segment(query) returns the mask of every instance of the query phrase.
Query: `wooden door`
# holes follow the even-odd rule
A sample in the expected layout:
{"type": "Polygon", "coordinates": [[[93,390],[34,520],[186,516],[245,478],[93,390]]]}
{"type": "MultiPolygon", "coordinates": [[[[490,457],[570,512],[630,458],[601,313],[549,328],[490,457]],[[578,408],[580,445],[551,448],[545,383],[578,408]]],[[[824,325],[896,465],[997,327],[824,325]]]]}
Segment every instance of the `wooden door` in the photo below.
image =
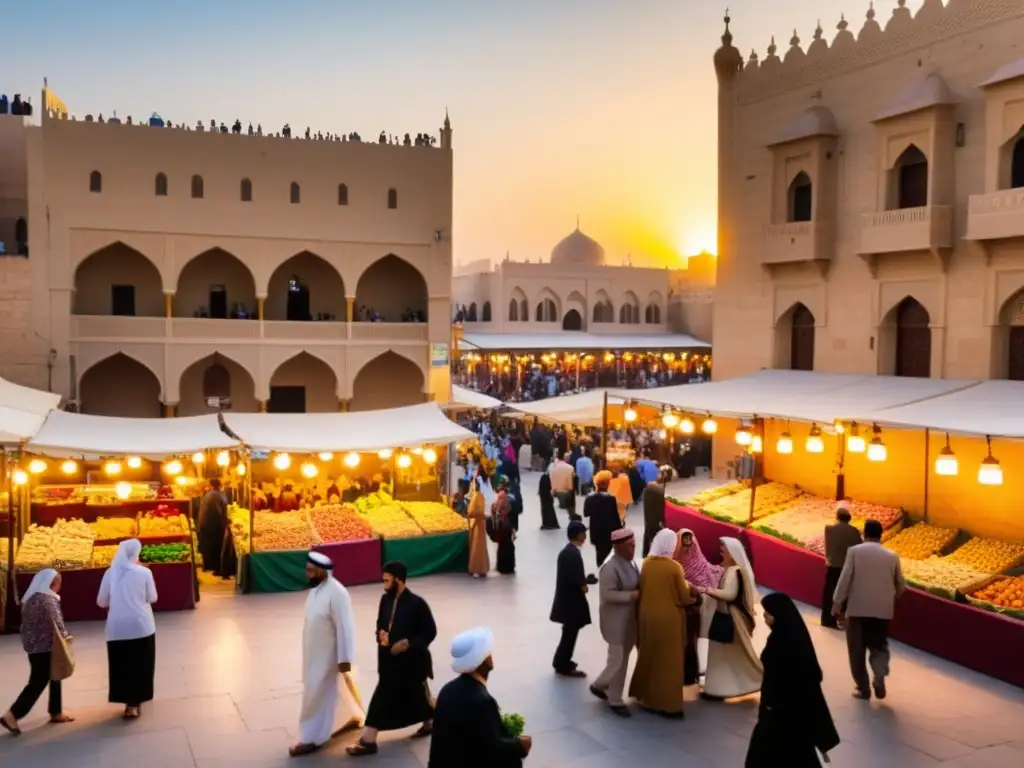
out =
{"type": "Polygon", "coordinates": [[[903,301],[897,310],[895,375],[899,376],[927,378],[931,376],[931,345],[930,318],[923,306],[911,297],[903,301]]]}
{"type": "Polygon", "coordinates": [[[1024,326],[1012,326],[1009,330],[1008,358],[1007,379],[1015,381],[1024,381],[1024,326]]]}
{"type": "Polygon", "coordinates": [[[814,371],[815,321],[814,316],[804,305],[800,304],[793,310],[791,329],[791,370],[814,371]]]}

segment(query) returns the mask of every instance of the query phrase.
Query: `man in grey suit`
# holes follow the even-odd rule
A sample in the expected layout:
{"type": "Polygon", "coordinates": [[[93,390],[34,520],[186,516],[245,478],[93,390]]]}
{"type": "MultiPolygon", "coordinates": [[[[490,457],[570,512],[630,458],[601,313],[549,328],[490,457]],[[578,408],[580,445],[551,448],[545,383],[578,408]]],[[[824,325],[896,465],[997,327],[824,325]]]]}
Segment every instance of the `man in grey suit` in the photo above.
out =
{"type": "Polygon", "coordinates": [[[827,628],[838,629],[838,623],[832,613],[833,597],[849,549],[862,543],[860,532],[851,523],[851,515],[846,502],[839,502],[836,507],[836,523],[826,526],[824,534],[824,542],[826,561],[825,583],[822,600],[821,625],[827,628]]]}
{"type": "Polygon", "coordinates": [[[849,661],[852,675],[857,686],[852,696],[865,700],[870,698],[869,678],[865,658],[866,652],[874,675],[873,685],[875,696],[883,700],[886,695],[885,679],[889,673],[888,629],[894,613],[894,602],[906,589],[898,555],[882,546],[881,542],[883,527],[878,521],[868,520],[864,527],[865,542],[849,549],[833,598],[833,614],[838,617],[845,615],[849,661]]]}
{"type": "Polygon", "coordinates": [[[634,534],[630,529],[623,528],[613,531],[612,536],[614,554],[605,561],[600,570],[599,583],[600,606],[599,611],[600,630],[603,638],[608,644],[608,650],[606,667],[590,687],[591,693],[600,699],[607,701],[612,712],[622,717],[632,717],[622,698],[630,655],[637,642],[637,612],[639,597],[640,573],[634,561],[636,546],[634,534]]]}

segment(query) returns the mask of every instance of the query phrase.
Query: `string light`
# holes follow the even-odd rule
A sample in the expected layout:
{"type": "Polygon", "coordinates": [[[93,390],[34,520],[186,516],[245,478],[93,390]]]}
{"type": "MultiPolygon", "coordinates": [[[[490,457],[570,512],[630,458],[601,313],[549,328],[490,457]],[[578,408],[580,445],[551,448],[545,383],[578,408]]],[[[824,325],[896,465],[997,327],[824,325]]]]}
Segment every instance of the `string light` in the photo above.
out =
{"type": "Polygon", "coordinates": [[[360,462],[360,457],[358,453],[354,452],[350,452],[344,457],[343,462],[345,466],[350,468],[354,468],[358,466],[360,462]]]}
{"type": "Polygon", "coordinates": [[[179,475],[182,470],[182,464],[180,460],[174,459],[165,464],[164,468],[167,473],[171,475],[179,475]]]}
{"type": "Polygon", "coordinates": [[[887,449],[881,438],[881,430],[876,423],[872,428],[874,436],[867,447],[867,457],[869,461],[880,462],[887,460],[887,449]]]}
{"type": "Polygon", "coordinates": [[[143,462],[141,458],[137,456],[127,457],[126,464],[131,469],[138,469],[142,467],[143,462]]]}
{"type": "Polygon", "coordinates": [[[837,420],[834,424],[834,429],[837,434],[841,435],[845,433],[845,426],[842,421],[837,420]]]}
{"type": "Polygon", "coordinates": [[[749,449],[751,454],[759,454],[763,452],[763,441],[760,435],[753,435],[751,444],[749,449]]]}
{"type": "Polygon", "coordinates": [[[695,432],[696,427],[694,421],[688,417],[684,417],[680,422],[679,429],[682,434],[691,435],[695,432]]]}
{"type": "Polygon", "coordinates": [[[737,445],[744,447],[750,446],[752,443],[752,433],[749,427],[742,424],[736,431],[735,438],[737,445]]]}
{"type": "Polygon", "coordinates": [[[115,486],[115,493],[118,498],[123,500],[128,498],[131,494],[132,487],[130,483],[122,481],[117,483],[115,486]]]}
{"type": "Polygon", "coordinates": [[[990,486],[1003,485],[1003,471],[999,462],[992,454],[991,445],[991,438],[986,435],[986,441],[988,454],[981,464],[978,471],[978,480],[979,484],[990,486]]]}
{"type": "Polygon", "coordinates": [[[421,447],[416,447],[411,450],[411,453],[415,455],[422,455],[424,451],[425,450],[421,447]]]}
{"type": "Polygon", "coordinates": [[[846,443],[846,449],[851,453],[865,453],[867,444],[863,436],[860,435],[858,425],[852,421],[846,443]]]}
{"type": "Polygon", "coordinates": [[[220,467],[229,467],[231,458],[229,451],[220,451],[216,457],[216,464],[220,467]]]}
{"type": "Polygon", "coordinates": [[[390,449],[382,449],[378,451],[378,457],[383,460],[386,460],[391,458],[394,452],[390,449]]]}
{"type": "Polygon", "coordinates": [[[702,424],[702,430],[705,434],[709,435],[716,434],[718,427],[717,422],[709,415],[704,420],[702,424]]]}
{"type": "Polygon", "coordinates": [[[431,448],[426,448],[423,453],[423,461],[429,465],[432,465],[436,463],[438,458],[437,454],[435,450],[431,448]]]}
{"type": "Polygon", "coordinates": [[[412,463],[412,459],[410,455],[402,453],[397,459],[397,467],[404,469],[410,467],[412,463]]]}
{"type": "Polygon", "coordinates": [[[947,432],[945,445],[941,450],[935,461],[935,473],[941,476],[954,476],[958,475],[958,461],[954,453],[951,448],[949,436],[947,432]]]}
{"type": "Polygon", "coordinates": [[[318,472],[318,469],[316,465],[310,462],[302,463],[300,470],[302,475],[307,478],[311,479],[317,476],[318,472]]]}
{"type": "Polygon", "coordinates": [[[235,471],[238,476],[245,476],[247,472],[247,468],[245,464],[241,462],[236,465],[235,471]]]}
{"type": "Polygon", "coordinates": [[[61,466],[62,472],[66,475],[72,475],[77,472],[78,466],[76,462],[70,459],[64,461],[61,466]]]}
{"type": "Polygon", "coordinates": [[[291,456],[287,453],[279,453],[274,457],[273,462],[274,467],[278,470],[281,471],[287,470],[291,465],[291,456]]]}
{"type": "Polygon", "coordinates": [[[12,482],[17,486],[22,486],[27,484],[29,479],[28,473],[21,469],[15,469],[12,474],[12,482]]]}
{"type": "Polygon", "coordinates": [[[104,466],[104,473],[110,476],[116,476],[120,474],[122,470],[122,464],[118,461],[107,461],[104,466]]]}
{"type": "Polygon", "coordinates": [[[206,459],[204,452],[195,452],[192,457],[192,463],[197,465],[201,465],[205,463],[206,459]]]}
{"type": "Polygon", "coordinates": [[[793,452],[793,441],[788,431],[782,433],[777,441],[776,448],[777,453],[785,455],[792,454],[793,452]]]}
{"type": "Polygon", "coordinates": [[[672,429],[679,424],[679,417],[673,412],[669,410],[664,413],[662,420],[663,425],[668,429],[672,429]]]}
{"type": "Polygon", "coordinates": [[[624,419],[627,423],[631,423],[636,421],[638,416],[637,411],[630,404],[625,410],[623,415],[624,419]]]}
{"type": "Polygon", "coordinates": [[[820,429],[817,424],[812,424],[810,431],[805,443],[805,450],[809,453],[813,453],[818,454],[824,452],[824,445],[820,429]]]}
{"type": "Polygon", "coordinates": [[[330,452],[322,452],[318,454],[318,457],[321,461],[326,462],[330,461],[334,458],[334,454],[330,452]]]}
{"type": "Polygon", "coordinates": [[[40,459],[33,459],[29,464],[29,472],[32,474],[42,474],[47,468],[47,463],[40,459]]]}

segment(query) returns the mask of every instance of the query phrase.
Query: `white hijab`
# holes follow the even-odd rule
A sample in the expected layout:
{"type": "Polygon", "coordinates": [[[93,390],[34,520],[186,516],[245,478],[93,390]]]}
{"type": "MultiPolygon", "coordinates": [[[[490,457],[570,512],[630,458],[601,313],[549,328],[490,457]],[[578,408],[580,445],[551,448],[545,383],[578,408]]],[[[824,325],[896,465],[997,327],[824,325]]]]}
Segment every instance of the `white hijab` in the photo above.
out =
{"type": "Polygon", "coordinates": [[[47,594],[59,600],[59,595],[51,590],[51,586],[58,573],[55,569],[48,568],[40,571],[35,574],[28,588],[20,600],[23,605],[35,594],[47,594]]]}
{"type": "Polygon", "coordinates": [[[665,528],[659,531],[653,538],[649,554],[651,556],[671,558],[674,554],[677,543],[677,535],[670,529],[665,528]]]}
{"type": "Polygon", "coordinates": [[[723,537],[720,540],[725,546],[732,558],[736,563],[743,577],[744,599],[747,609],[754,617],[759,600],[753,569],[742,544],[737,538],[723,537]]]}
{"type": "Polygon", "coordinates": [[[118,584],[124,576],[134,570],[142,567],[137,562],[142,546],[138,539],[129,539],[121,542],[110,567],[111,575],[110,587],[112,592],[117,589],[118,584]]]}

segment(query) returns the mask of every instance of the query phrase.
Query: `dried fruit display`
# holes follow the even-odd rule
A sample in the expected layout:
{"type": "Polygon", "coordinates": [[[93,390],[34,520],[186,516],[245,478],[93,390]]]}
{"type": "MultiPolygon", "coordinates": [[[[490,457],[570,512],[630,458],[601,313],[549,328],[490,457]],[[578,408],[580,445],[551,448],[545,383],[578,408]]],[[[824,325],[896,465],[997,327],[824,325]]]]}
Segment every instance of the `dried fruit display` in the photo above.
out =
{"type": "Polygon", "coordinates": [[[397,539],[419,537],[424,533],[419,525],[399,505],[390,505],[373,507],[364,513],[365,518],[375,533],[384,538],[397,539]]]}
{"type": "Polygon", "coordinates": [[[57,519],[52,527],[54,536],[65,538],[78,538],[85,539],[91,542],[96,538],[93,530],[90,525],[77,518],[69,519],[57,519]]]}
{"type": "Polygon", "coordinates": [[[118,550],[118,545],[100,545],[93,547],[91,566],[93,568],[105,568],[110,566],[118,550]]]}
{"type": "Polygon", "coordinates": [[[325,505],[313,508],[310,514],[313,526],[320,540],[326,543],[330,543],[369,539],[374,537],[373,532],[368,522],[360,516],[354,507],[346,505],[325,505]]]}
{"type": "Polygon", "coordinates": [[[266,511],[254,513],[252,551],[302,550],[311,548],[314,544],[314,535],[305,511],[296,511],[277,513],[266,511]]]}
{"type": "Polygon", "coordinates": [[[20,572],[34,572],[45,568],[49,568],[53,566],[52,543],[52,529],[47,527],[40,527],[34,524],[29,529],[17,550],[15,558],[15,569],[20,572]]]}
{"type": "Polygon", "coordinates": [[[732,482],[704,490],[695,494],[683,502],[684,505],[699,510],[707,504],[718,499],[735,494],[745,489],[744,483],[738,482],[732,482]]]}
{"type": "Polygon", "coordinates": [[[974,583],[984,578],[985,574],[963,565],[948,562],[948,558],[941,558],[933,556],[925,560],[913,560],[901,557],[901,566],[906,581],[929,591],[935,592],[945,597],[954,598],[957,590],[966,585],[974,583]]]}
{"type": "Polygon", "coordinates": [[[997,574],[1012,569],[1024,561],[1024,544],[1014,543],[977,537],[971,539],[948,556],[943,559],[949,563],[965,566],[985,574],[997,574]]]}
{"type": "Polygon", "coordinates": [[[251,551],[250,528],[250,511],[233,503],[228,506],[228,515],[232,538],[236,553],[239,557],[251,551]]]}
{"type": "Polygon", "coordinates": [[[400,505],[406,510],[426,534],[437,534],[464,531],[468,529],[468,521],[445,505],[437,502],[404,502],[400,505]]]}
{"type": "Polygon", "coordinates": [[[117,540],[135,537],[137,533],[136,521],[131,518],[115,518],[99,517],[93,522],[89,524],[96,540],[117,540]]]}
{"type": "Polygon", "coordinates": [[[919,523],[903,530],[887,541],[884,546],[897,553],[902,557],[913,560],[924,560],[938,553],[944,548],[953,542],[959,534],[958,529],[943,528],[923,523],[919,523]]]}
{"type": "Polygon", "coordinates": [[[847,504],[855,525],[860,521],[859,528],[863,530],[863,521],[871,519],[875,520],[882,524],[883,529],[889,529],[900,523],[904,517],[901,508],[854,500],[847,500],[847,504]]]}
{"type": "Polygon", "coordinates": [[[189,531],[189,523],[183,514],[168,517],[150,512],[146,512],[139,517],[138,524],[138,536],[141,538],[186,535],[189,531]]]}
{"type": "Polygon", "coordinates": [[[805,544],[816,536],[822,536],[825,525],[835,522],[835,503],[819,497],[811,496],[800,496],[782,510],[759,519],[753,527],[768,533],[778,532],[797,541],[805,544]]]}
{"type": "Polygon", "coordinates": [[[983,586],[967,593],[967,597],[973,602],[987,603],[997,608],[1012,612],[1020,618],[1024,618],[1024,576],[1002,576],[991,580],[983,586]]]}
{"type": "Polygon", "coordinates": [[[93,545],[92,539],[77,538],[54,536],[51,542],[51,549],[53,560],[53,568],[60,570],[67,570],[82,569],[88,567],[91,562],[93,545]]]}
{"type": "MultiPolygon", "coordinates": [[[[795,499],[803,495],[798,489],[778,483],[770,482],[757,486],[754,502],[754,519],[759,519],[779,511],[795,499]]],[[[751,494],[750,488],[713,501],[703,507],[702,512],[712,517],[736,524],[745,525],[749,518],[751,494]]]]}

